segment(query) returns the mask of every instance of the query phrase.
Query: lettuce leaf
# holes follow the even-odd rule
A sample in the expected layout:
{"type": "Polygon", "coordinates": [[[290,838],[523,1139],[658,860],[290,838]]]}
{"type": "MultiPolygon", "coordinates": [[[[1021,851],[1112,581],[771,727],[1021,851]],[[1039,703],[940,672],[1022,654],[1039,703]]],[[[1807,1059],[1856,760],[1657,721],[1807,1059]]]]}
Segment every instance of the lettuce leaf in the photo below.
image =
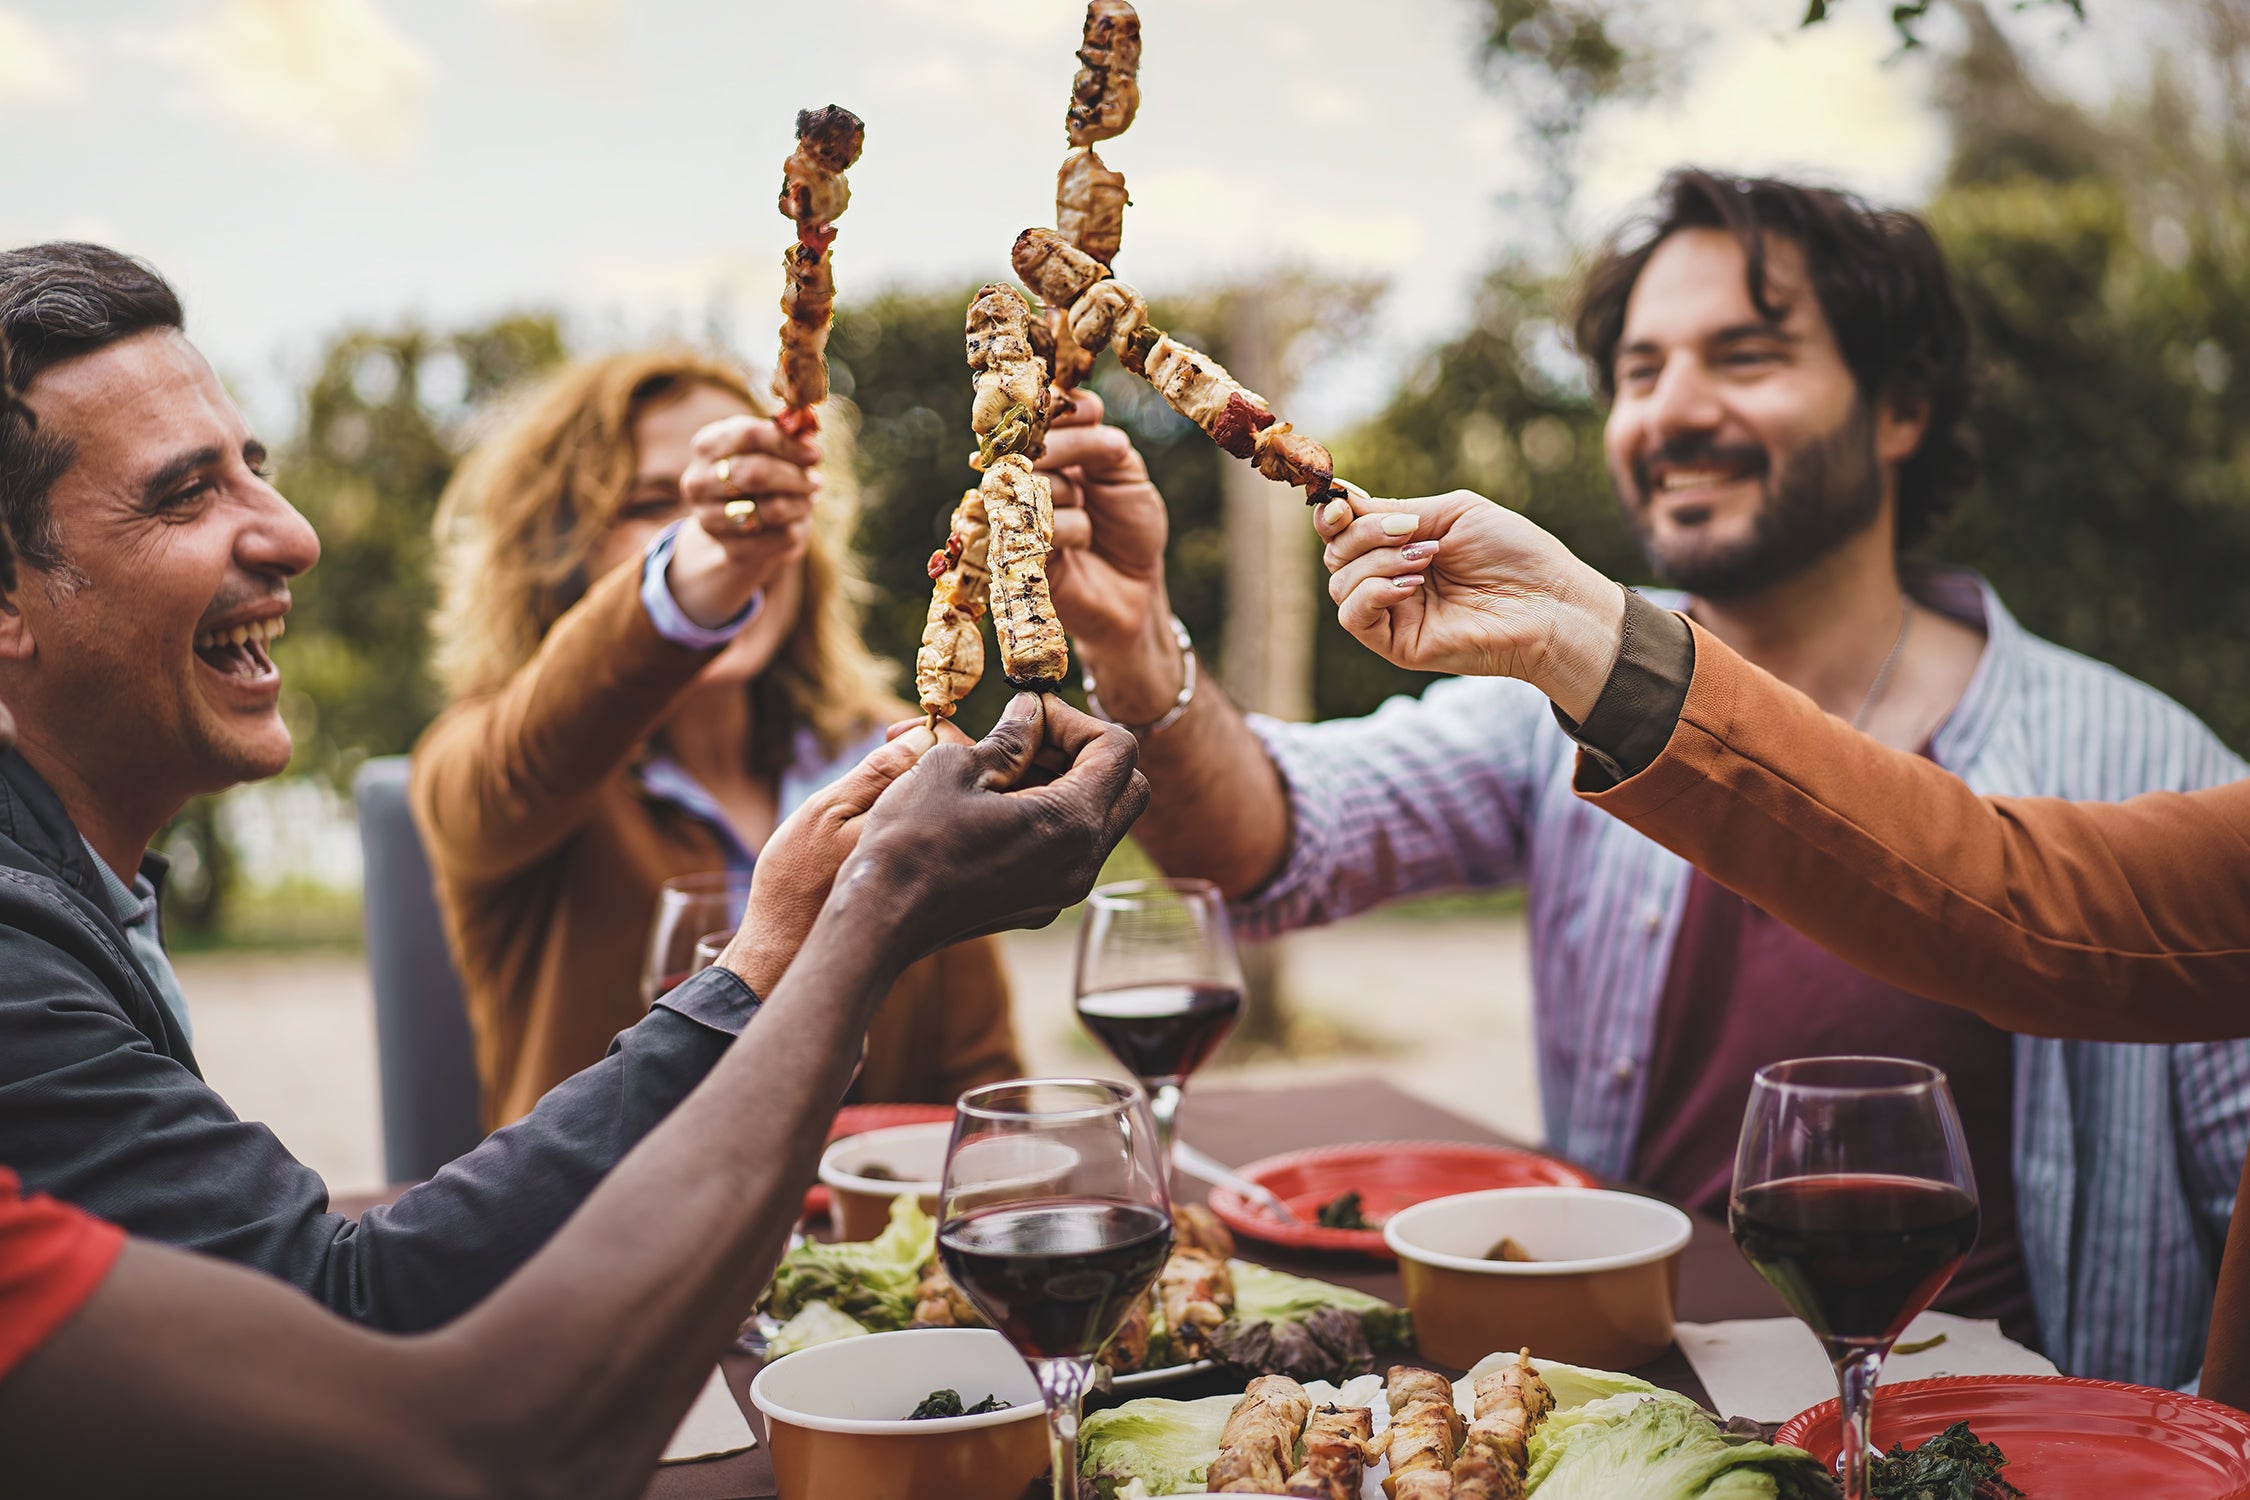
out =
{"type": "Polygon", "coordinates": [[[1806,1452],[1731,1436],[1690,1401],[1673,1395],[1624,1392],[1552,1414],[1534,1434],[1526,1494],[1540,1500],[1605,1500],[1629,1494],[1639,1500],[1816,1500],[1836,1494],[1833,1481],[1806,1452]]]}
{"type": "Polygon", "coordinates": [[[936,1225],[912,1194],[902,1194],[891,1203],[889,1225],[872,1241],[828,1243],[809,1241],[785,1256],[763,1302],[764,1311],[788,1321],[810,1304],[824,1303],[864,1325],[865,1331],[890,1331],[906,1327],[912,1318],[921,1269],[935,1253],[936,1225]]]}
{"type": "Polygon", "coordinates": [[[824,1343],[865,1335],[873,1331],[857,1320],[828,1303],[815,1301],[808,1303],[773,1335],[768,1344],[769,1357],[776,1358],[824,1343]]]}
{"type": "Polygon", "coordinates": [[[1407,1310],[1356,1289],[1287,1274],[1246,1261],[1234,1260],[1229,1263],[1235,1290],[1234,1318],[1245,1323],[1300,1321],[1324,1307],[1336,1307],[1357,1316],[1369,1345],[1376,1350],[1402,1349],[1411,1341],[1411,1316],[1407,1310]]]}
{"type": "Polygon", "coordinates": [[[1117,1500],[1136,1479],[1152,1495],[1203,1490],[1211,1464],[1216,1460],[1225,1423],[1241,1395],[1233,1393],[1184,1402],[1159,1398],[1136,1399],[1086,1417],[1079,1430],[1080,1479],[1091,1482],[1103,1500],[1117,1500]]]}

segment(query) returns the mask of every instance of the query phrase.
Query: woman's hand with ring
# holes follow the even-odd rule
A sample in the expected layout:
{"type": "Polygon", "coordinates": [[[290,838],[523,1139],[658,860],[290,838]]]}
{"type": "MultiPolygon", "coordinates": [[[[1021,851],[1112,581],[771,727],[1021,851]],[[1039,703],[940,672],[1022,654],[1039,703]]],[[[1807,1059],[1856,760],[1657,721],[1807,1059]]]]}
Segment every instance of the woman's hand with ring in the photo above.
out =
{"type": "Polygon", "coordinates": [[[754,596],[803,554],[809,534],[811,510],[823,481],[817,466],[823,454],[817,435],[791,437],[765,418],[740,416],[709,424],[693,438],[693,457],[681,480],[682,491],[695,519],[680,531],[666,579],[675,599],[691,620],[712,628],[740,614],[754,596]]]}

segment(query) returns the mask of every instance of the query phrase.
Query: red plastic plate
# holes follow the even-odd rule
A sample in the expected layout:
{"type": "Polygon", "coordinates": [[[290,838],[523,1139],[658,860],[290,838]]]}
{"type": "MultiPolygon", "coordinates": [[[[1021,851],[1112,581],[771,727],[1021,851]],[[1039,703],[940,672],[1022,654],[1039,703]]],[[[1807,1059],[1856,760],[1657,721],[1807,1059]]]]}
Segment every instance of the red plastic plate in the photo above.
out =
{"type": "Polygon", "coordinates": [[[1395,1258],[1384,1244],[1379,1225],[1401,1209],[1434,1198],[1493,1188],[1541,1186],[1597,1187],[1591,1175],[1548,1156],[1516,1148],[1443,1142],[1378,1142],[1322,1147],[1270,1157],[1238,1169],[1239,1174],[1277,1194],[1304,1222],[1293,1226],[1229,1189],[1214,1186],[1208,1195],[1211,1209],[1238,1234],[1287,1248],[1358,1254],[1388,1260],[1395,1258]],[[1361,1193],[1363,1211],[1375,1230],[1324,1229],[1315,1223],[1319,1207],[1352,1190],[1361,1193]]]}
{"type": "MultiPolygon", "coordinates": [[[[2250,1416],[2208,1400],[2160,1389],[2068,1377],[1987,1376],[1932,1379],[1878,1388],[1874,1409],[1873,1438],[1886,1452],[1894,1443],[1914,1446],[1959,1421],[1968,1421],[1979,1438],[1998,1445],[2010,1459],[2003,1476],[2037,1500],[2171,1500],[2243,1500],[2250,1495],[2250,1416]]],[[[1777,1441],[1802,1447],[1831,1465],[1841,1447],[1838,1402],[1831,1400],[1801,1413],[1781,1428],[1777,1441]]]]}
{"type": "MultiPolygon", "coordinates": [[[[844,1106],[838,1110],[827,1137],[830,1142],[849,1136],[898,1126],[950,1122],[956,1113],[952,1106],[916,1104],[868,1104],[844,1106]]],[[[824,1221],[830,1207],[830,1195],[826,1186],[817,1182],[806,1194],[802,1217],[824,1221]]]]}

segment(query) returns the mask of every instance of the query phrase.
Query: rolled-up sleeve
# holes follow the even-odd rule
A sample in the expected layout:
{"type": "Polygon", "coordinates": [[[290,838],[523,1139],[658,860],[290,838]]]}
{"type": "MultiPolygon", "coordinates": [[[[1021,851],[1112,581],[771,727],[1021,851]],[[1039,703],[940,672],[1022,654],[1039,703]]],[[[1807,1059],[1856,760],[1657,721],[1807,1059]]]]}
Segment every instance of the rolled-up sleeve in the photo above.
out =
{"type": "Polygon", "coordinates": [[[1392,899],[1437,891],[1497,887],[1521,878],[1531,797],[1540,778],[1552,770],[1555,730],[1544,698],[1524,684],[1498,679],[1457,679],[1434,684],[1420,699],[1397,697],[1368,717],[1305,726],[1254,715],[1248,721],[1285,781],[1291,812],[1291,847],[1281,872],[1265,889],[1234,905],[1236,924],[1248,936],[1263,937],[1336,920],[1392,899]]]}

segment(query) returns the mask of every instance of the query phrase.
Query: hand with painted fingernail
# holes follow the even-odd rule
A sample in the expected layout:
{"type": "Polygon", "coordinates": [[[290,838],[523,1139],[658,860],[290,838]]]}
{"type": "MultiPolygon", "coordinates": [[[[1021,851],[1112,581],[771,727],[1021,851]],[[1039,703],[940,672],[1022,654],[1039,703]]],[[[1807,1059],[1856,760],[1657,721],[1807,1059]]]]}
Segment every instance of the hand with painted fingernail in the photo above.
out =
{"type": "Polygon", "coordinates": [[[683,612],[698,625],[712,628],[738,615],[758,591],[770,585],[806,551],[812,513],[825,479],[819,466],[823,453],[818,435],[793,436],[766,418],[744,415],[709,423],[695,433],[690,464],[680,478],[681,495],[694,517],[678,534],[666,581],[683,612]]]}
{"type": "Polygon", "coordinates": [[[1615,659],[1624,609],[1622,591],[1526,518],[1467,490],[1413,500],[1359,497],[1331,502],[1315,515],[1340,623],[1366,646],[1401,667],[1466,675],[1506,675],[1533,682],[1576,717],[1584,717],[1615,659]]]}

